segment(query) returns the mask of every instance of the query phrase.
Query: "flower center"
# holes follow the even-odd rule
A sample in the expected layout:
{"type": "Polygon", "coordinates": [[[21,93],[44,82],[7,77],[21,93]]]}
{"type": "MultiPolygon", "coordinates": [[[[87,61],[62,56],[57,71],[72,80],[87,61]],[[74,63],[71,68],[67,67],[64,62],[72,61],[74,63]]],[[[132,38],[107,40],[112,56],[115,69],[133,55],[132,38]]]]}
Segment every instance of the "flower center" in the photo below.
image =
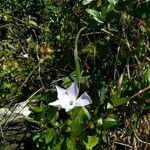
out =
{"type": "Polygon", "coordinates": [[[69,105],[73,105],[73,101],[71,101],[70,100],[69,105]]]}

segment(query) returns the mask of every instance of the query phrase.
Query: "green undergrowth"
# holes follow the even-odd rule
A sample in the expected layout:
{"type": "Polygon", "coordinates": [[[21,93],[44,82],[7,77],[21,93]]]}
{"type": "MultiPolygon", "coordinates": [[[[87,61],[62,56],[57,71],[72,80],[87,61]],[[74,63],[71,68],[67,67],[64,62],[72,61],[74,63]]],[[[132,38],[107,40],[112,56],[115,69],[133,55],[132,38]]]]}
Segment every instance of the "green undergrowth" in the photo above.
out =
{"type": "MultiPolygon", "coordinates": [[[[149,146],[150,142],[148,137],[150,132],[149,120],[150,100],[150,47],[149,43],[150,27],[150,4],[148,0],[143,1],[133,0],[83,0],[75,1],[69,0],[63,1],[55,0],[51,1],[43,0],[32,1],[22,0],[2,0],[0,4],[0,103],[0,108],[13,106],[17,103],[25,101],[32,95],[35,95],[30,98],[30,105],[31,115],[25,118],[27,122],[31,139],[37,149],[42,150],[61,150],[59,149],[76,150],[83,149],[87,150],[91,149],[95,150],[102,149],[119,149],[120,145],[122,148],[143,149],[149,146]],[[63,110],[48,106],[48,103],[57,100],[57,95],[55,86],[58,85],[65,88],[71,85],[75,80],[80,88],[80,93],[87,91],[94,103],[86,107],[76,108],[67,113],[63,110]],[[145,126],[140,125],[143,120],[145,126]],[[39,92],[36,91],[42,88],[39,92]]],[[[7,137],[4,132],[5,128],[1,126],[0,145],[5,145],[7,142],[7,137]]]]}

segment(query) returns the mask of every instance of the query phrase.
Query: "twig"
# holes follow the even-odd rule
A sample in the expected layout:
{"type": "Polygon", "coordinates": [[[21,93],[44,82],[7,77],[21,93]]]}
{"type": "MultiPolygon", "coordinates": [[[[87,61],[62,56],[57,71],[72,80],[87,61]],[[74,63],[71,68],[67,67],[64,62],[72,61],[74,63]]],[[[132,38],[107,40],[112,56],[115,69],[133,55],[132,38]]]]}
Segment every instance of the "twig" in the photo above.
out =
{"type": "Polygon", "coordinates": [[[129,145],[118,141],[113,142],[116,144],[122,145],[126,147],[129,147],[130,149],[134,149],[129,145]]]}
{"type": "MultiPolygon", "coordinates": [[[[19,88],[18,91],[22,90],[21,89],[30,77],[36,69],[40,64],[39,62],[35,67],[30,73],[22,84],[19,88]]],[[[18,92],[17,91],[17,93],[18,93],[18,92]]]]}
{"type": "Polygon", "coordinates": [[[150,143],[145,141],[141,140],[137,134],[138,134],[137,131],[134,131],[135,136],[137,139],[139,141],[144,144],[150,145],[150,143]]]}
{"type": "Polygon", "coordinates": [[[131,95],[131,99],[146,91],[150,89],[150,86],[147,87],[142,90],[141,90],[132,96],[131,95]]]}

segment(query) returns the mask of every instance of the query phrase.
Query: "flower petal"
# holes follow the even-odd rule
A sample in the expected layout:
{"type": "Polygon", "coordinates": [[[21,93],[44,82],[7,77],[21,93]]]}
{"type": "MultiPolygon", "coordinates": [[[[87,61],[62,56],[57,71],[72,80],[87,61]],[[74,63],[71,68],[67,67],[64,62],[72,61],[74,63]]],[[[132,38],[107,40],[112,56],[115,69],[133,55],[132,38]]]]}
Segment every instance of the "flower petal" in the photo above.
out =
{"type": "Polygon", "coordinates": [[[92,102],[91,98],[89,96],[85,91],[76,101],[75,103],[75,107],[81,106],[85,106],[91,104],[92,102]]]}
{"type": "Polygon", "coordinates": [[[66,90],[69,96],[72,100],[76,100],[78,96],[79,92],[78,86],[76,82],[73,82],[70,87],[69,86],[66,90]]]}
{"type": "Polygon", "coordinates": [[[58,86],[56,86],[57,94],[57,96],[59,100],[62,99],[63,95],[67,92],[66,91],[65,89],[58,86]]]}
{"type": "Polygon", "coordinates": [[[60,108],[62,108],[61,105],[60,100],[56,100],[56,101],[49,103],[48,105],[60,108]]]}
{"type": "Polygon", "coordinates": [[[65,111],[68,112],[72,110],[73,108],[68,109],[70,108],[66,108],[65,111]]]}
{"type": "Polygon", "coordinates": [[[62,100],[57,100],[55,101],[48,104],[48,105],[52,106],[57,107],[60,109],[60,108],[65,109],[66,113],[67,112],[73,109],[75,104],[75,101],[74,103],[70,105],[69,100],[64,101],[62,100]]]}

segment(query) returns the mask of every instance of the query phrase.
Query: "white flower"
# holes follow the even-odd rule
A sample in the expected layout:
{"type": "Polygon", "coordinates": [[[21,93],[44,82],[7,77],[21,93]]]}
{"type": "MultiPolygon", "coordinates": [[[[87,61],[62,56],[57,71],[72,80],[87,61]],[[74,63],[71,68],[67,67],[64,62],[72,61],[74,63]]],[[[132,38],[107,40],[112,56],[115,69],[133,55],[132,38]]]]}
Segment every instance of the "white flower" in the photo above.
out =
{"type": "Polygon", "coordinates": [[[66,89],[62,88],[58,86],[56,86],[57,92],[57,94],[58,100],[57,100],[48,104],[51,106],[58,107],[59,109],[62,108],[66,110],[67,113],[69,111],[76,107],[79,107],[86,106],[92,103],[92,101],[88,94],[85,92],[78,98],[77,99],[79,92],[79,90],[76,82],[73,82],[70,87],[69,87],[66,89]]]}

